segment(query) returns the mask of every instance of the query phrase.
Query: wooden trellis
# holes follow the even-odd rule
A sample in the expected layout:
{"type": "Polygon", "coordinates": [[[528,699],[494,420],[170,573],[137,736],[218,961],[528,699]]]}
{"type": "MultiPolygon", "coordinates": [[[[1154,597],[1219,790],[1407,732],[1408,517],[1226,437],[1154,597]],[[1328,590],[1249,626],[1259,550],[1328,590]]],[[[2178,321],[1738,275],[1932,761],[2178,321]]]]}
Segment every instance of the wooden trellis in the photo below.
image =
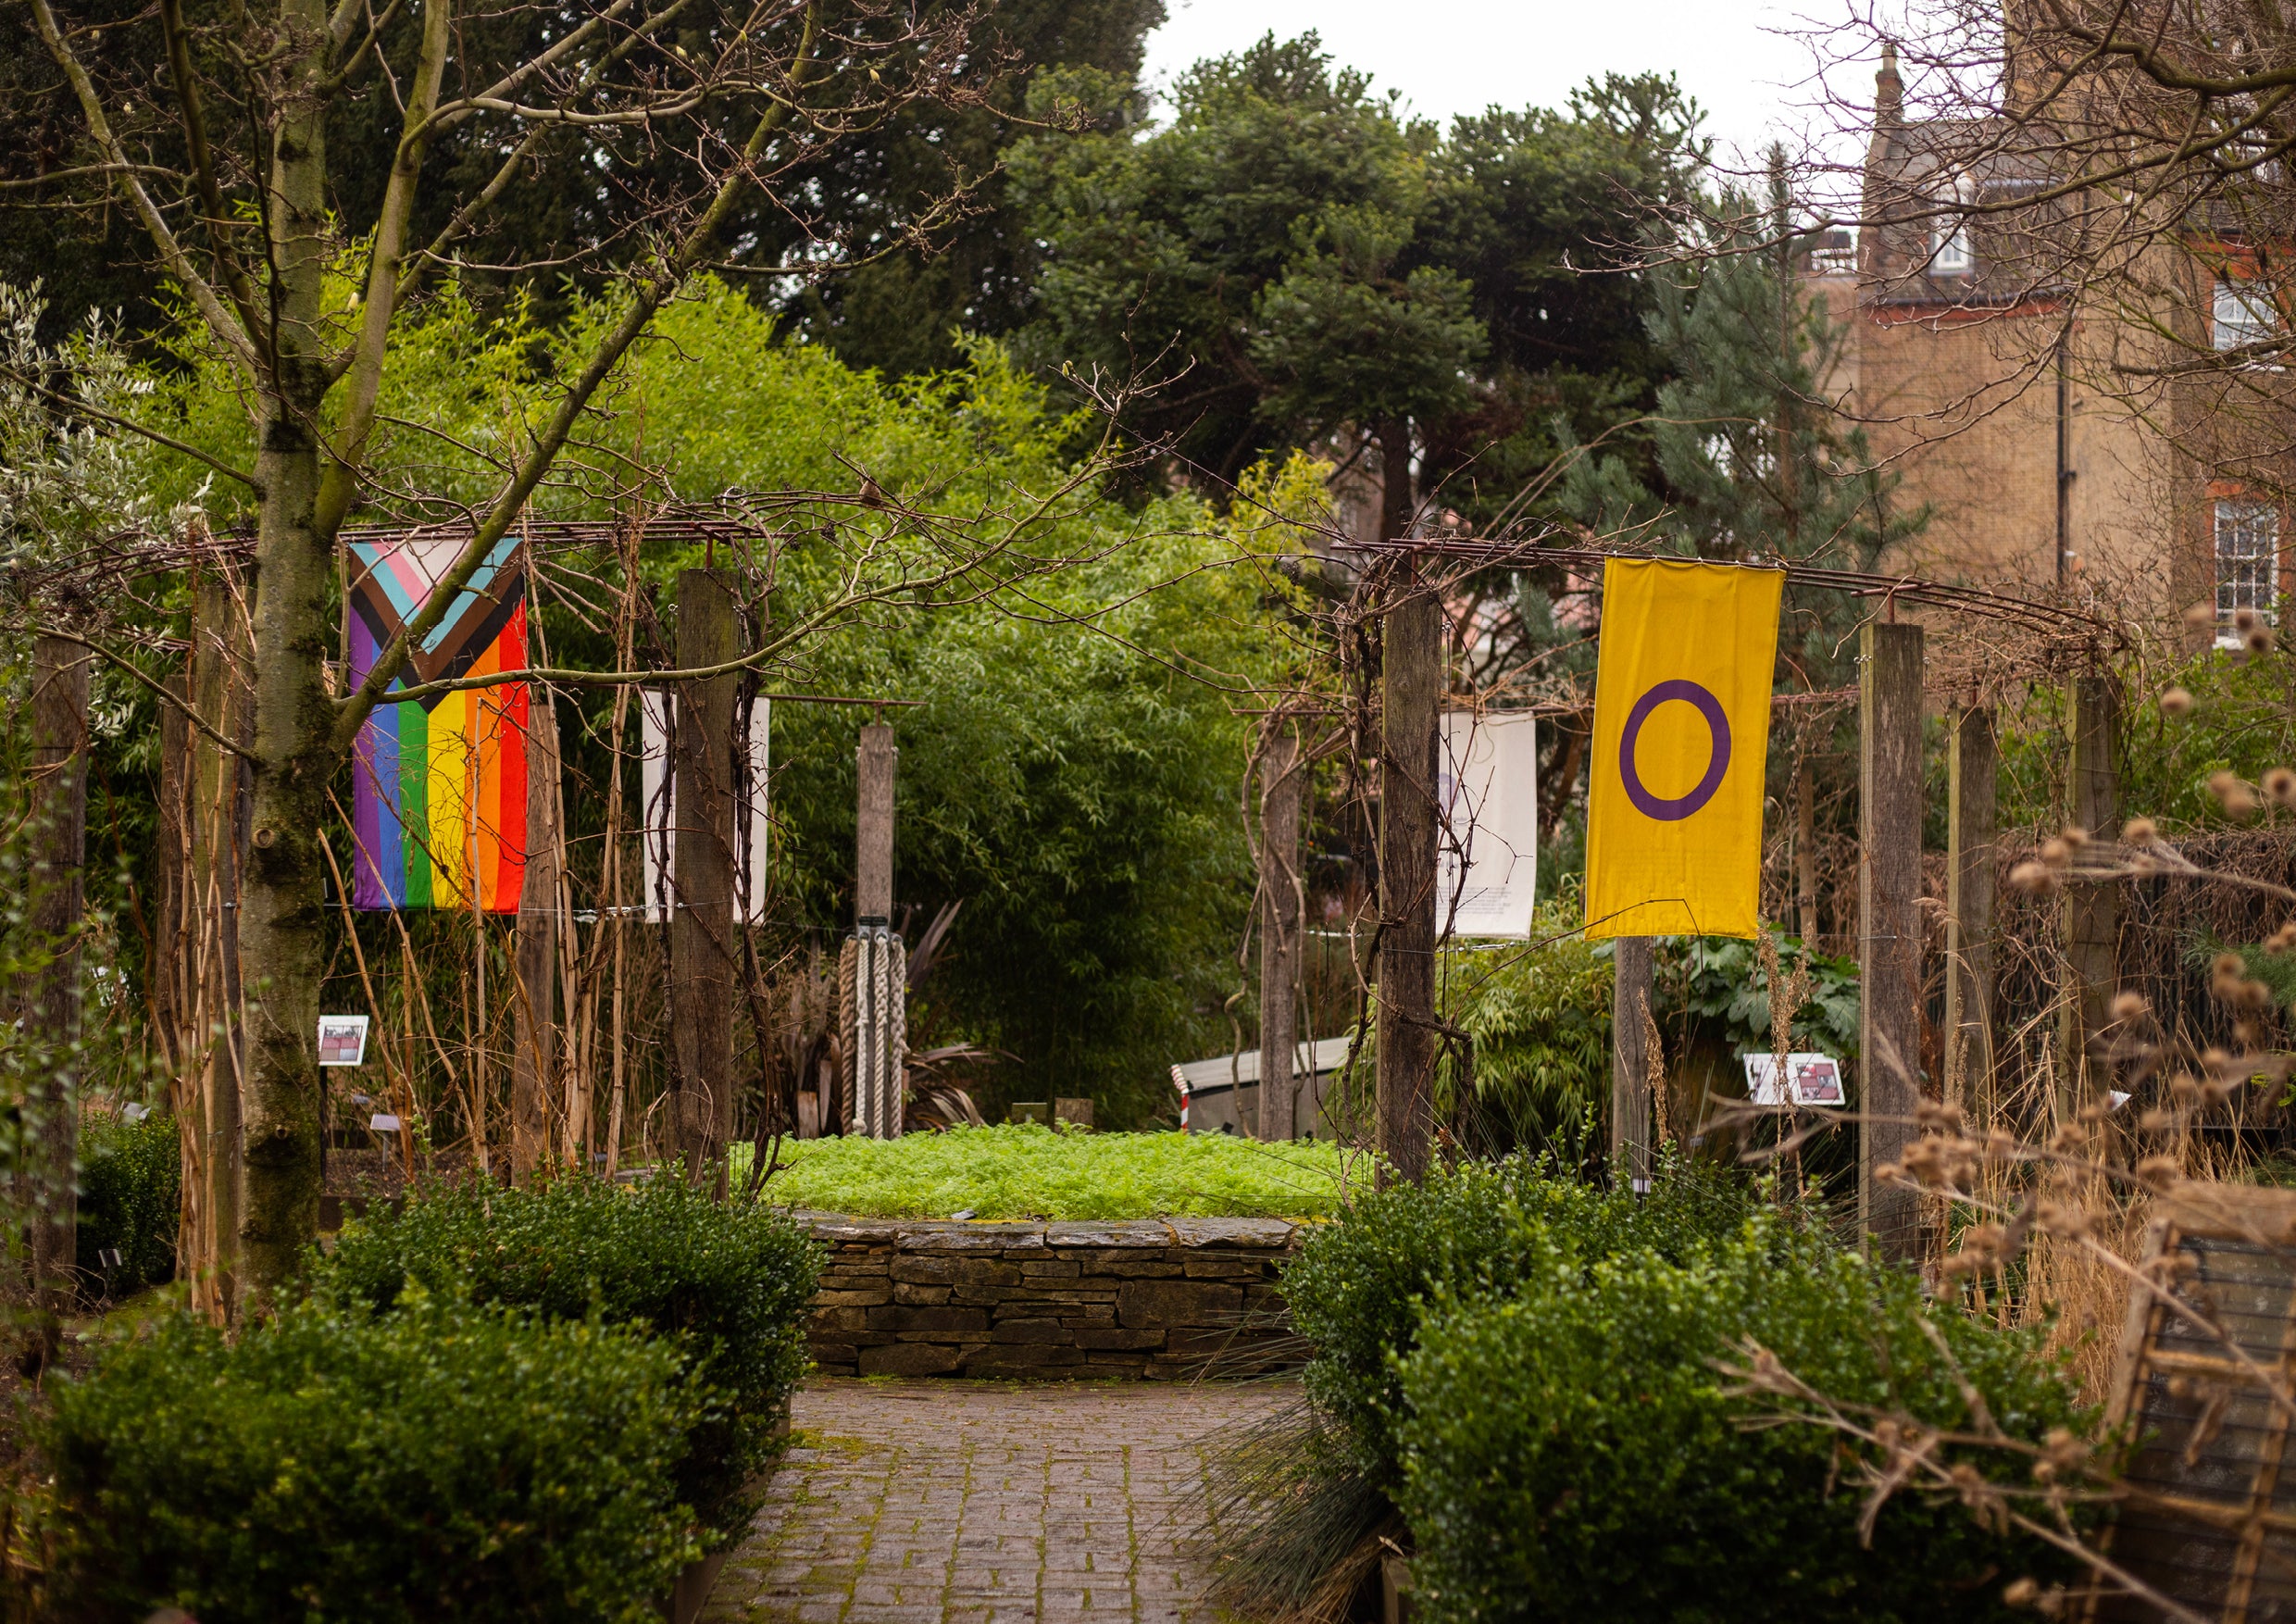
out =
{"type": "MultiPolygon", "coordinates": [[[[2197,1184],[2169,1199],[2150,1230],[2144,1258],[2147,1278],[2173,1280],[2174,1305],[2141,1285],[2132,1294],[2110,1420],[2128,1424],[2138,1444],[2123,1480],[2128,1497],[2103,1546],[2112,1562],[2193,1613],[2234,1624],[2296,1618],[2296,1464],[2288,1460],[2290,1426],[2296,1423],[2296,1192],[2197,1184]]],[[[2154,1605],[2123,1593],[2092,1602],[2087,1616],[2093,1620],[2157,1620],[2154,1605]]]]}

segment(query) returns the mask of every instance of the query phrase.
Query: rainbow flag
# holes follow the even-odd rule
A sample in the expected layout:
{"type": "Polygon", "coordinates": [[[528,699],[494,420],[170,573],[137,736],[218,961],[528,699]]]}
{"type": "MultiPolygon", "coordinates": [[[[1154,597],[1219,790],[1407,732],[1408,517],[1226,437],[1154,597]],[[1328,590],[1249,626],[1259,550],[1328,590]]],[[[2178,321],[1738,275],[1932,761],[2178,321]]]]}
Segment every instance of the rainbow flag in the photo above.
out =
{"type": "MultiPolygon", "coordinates": [[[[455,691],[423,700],[379,704],[362,728],[354,754],[355,907],[370,910],[471,906],[474,884],[479,906],[490,912],[516,913],[522,883],[526,843],[528,690],[523,681],[455,691]]],[[[505,537],[477,571],[423,649],[417,650],[387,693],[422,682],[518,669],[527,664],[526,572],[517,542],[505,537]]],[[[351,543],[347,605],[351,684],[362,682],[392,639],[417,614],[467,543],[443,536],[351,543]]]]}

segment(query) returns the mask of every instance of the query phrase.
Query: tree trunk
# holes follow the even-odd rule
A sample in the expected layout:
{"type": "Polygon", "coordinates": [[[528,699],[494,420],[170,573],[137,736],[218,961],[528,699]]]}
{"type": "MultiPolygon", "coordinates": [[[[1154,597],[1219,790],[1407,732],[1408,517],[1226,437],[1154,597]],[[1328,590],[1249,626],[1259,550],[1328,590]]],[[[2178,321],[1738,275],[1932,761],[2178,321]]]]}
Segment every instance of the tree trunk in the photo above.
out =
{"type": "MultiPolygon", "coordinates": [[[[671,940],[671,1009],[679,1065],[669,1125],[673,1151],[685,1158],[689,1179],[723,1179],[722,1160],[732,1129],[732,1006],[735,993],[735,776],[733,759],[739,677],[731,673],[680,684],[673,727],[676,831],[671,940]]],[[[725,581],[713,571],[689,568],[680,575],[677,658],[683,668],[706,667],[733,659],[738,653],[734,603],[725,581]]]]}
{"type": "Polygon", "coordinates": [[[1298,853],[1304,775],[1298,737],[1285,729],[1271,737],[1262,766],[1261,883],[1265,900],[1260,984],[1260,1138],[1281,1142],[1296,1137],[1296,1051],[1299,1040],[1296,1003],[1303,905],[1298,853]]]}
{"type": "Polygon", "coordinates": [[[31,1036],[38,1075],[27,1081],[30,1255],[35,1305],[52,1337],[56,1318],[70,1308],[75,1288],[79,1053],[81,1011],[80,939],[82,914],[90,651],[62,638],[41,636],[35,643],[31,702],[32,757],[29,801],[31,919],[34,952],[50,956],[29,978],[18,1006],[25,1031],[31,1036]]]}
{"type": "Polygon", "coordinates": [[[1379,954],[1377,1077],[1379,1148],[1395,1177],[1417,1182],[1427,1172],[1433,1075],[1439,1052],[1434,1000],[1437,929],[1437,778],[1440,705],[1443,687],[1441,605],[1433,593],[1408,578],[1397,585],[1383,618],[1381,689],[1383,736],[1380,768],[1380,845],[1381,930],[1379,954]]]}
{"type": "Polygon", "coordinates": [[[558,742],[555,713],[547,690],[537,684],[530,694],[526,743],[527,782],[526,853],[513,953],[517,976],[511,1105],[511,1165],[513,1183],[527,1186],[551,1153],[547,1099],[555,1071],[557,1028],[555,1017],[556,935],[558,903],[558,742]]]}
{"type": "Polygon", "coordinates": [[[323,663],[339,643],[332,603],[333,534],[318,521],[321,459],[316,433],[324,417],[332,336],[324,320],[322,293],[331,254],[324,138],[329,12],[320,0],[281,0],[281,37],[295,56],[278,70],[296,92],[283,100],[271,138],[267,227],[273,321],[271,371],[259,416],[256,470],[260,490],[254,642],[256,649],[253,824],[241,912],[240,963],[251,996],[240,1095],[243,1154],[238,1230],[249,1303],[260,1311],[292,1275],[317,1231],[321,1180],[320,1084],[316,1048],[325,906],[323,838],[331,781],[340,764],[323,663]]]}

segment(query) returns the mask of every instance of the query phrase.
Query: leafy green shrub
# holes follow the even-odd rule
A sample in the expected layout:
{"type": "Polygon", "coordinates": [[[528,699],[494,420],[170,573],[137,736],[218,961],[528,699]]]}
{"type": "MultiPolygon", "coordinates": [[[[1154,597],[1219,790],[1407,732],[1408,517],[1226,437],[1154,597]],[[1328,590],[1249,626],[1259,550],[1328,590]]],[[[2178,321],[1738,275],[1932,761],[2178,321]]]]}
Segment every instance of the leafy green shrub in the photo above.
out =
{"type": "MultiPolygon", "coordinates": [[[[1769,979],[1755,943],[1740,938],[1660,938],[1655,1012],[1664,1023],[1682,1017],[1704,1026],[1737,1054],[1769,1052],[1773,1040],[1769,979]]],[[[1858,1040],[1859,989],[1857,961],[1807,949],[1799,939],[1775,932],[1781,966],[1790,981],[1796,968],[1807,968],[1811,994],[1791,1018],[1791,1041],[1799,1047],[1815,1048],[1840,1057],[1855,1056],[1858,1040]]]]}
{"type": "Polygon", "coordinates": [[[417,1296],[393,1315],[307,1303],[228,1343],[206,1324],[178,1316],[108,1351],[85,1380],[58,1380],[38,1442],[53,1472],[58,1562],[50,1580],[56,1618],[109,1621],[172,1604],[209,1624],[279,1624],[290,1620],[637,1620],[693,1552],[669,1476],[696,1405],[679,1386],[677,1349],[589,1319],[555,1322],[417,1296]]]}
{"type": "Polygon", "coordinates": [[[1339,1426],[1355,1468],[1380,1484],[1392,1485],[1400,1458],[1394,1429],[1406,1405],[1394,1360],[1415,1346],[1421,1304],[1431,1299],[1511,1294],[1527,1279],[1636,1250],[1676,1261],[1743,1226],[1761,1203],[1747,1185],[1669,1156],[1661,1164],[1649,1196],[1606,1192],[1554,1174],[1550,1162],[1522,1156],[1434,1172],[1423,1185],[1400,1184],[1360,1197],[1337,1224],[1312,1234],[1284,1277],[1283,1291],[1295,1326],[1316,1348],[1303,1378],[1313,1403],[1339,1426]]]}
{"type": "MultiPolygon", "coordinates": [[[[1613,968],[1606,948],[1575,934],[1523,951],[1454,951],[1446,956],[1444,1015],[1472,1041],[1473,1092],[1478,1101],[1499,1109],[1518,1138],[1553,1134],[1587,1113],[1606,1107],[1609,1084],[1613,968]]],[[[1532,934],[1548,936],[1573,928],[1581,910],[1575,888],[1539,909],[1532,934]]],[[[1452,1055],[1445,1053],[1436,1080],[1440,1106],[1454,1108],[1458,1090],[1452,1055]]]]}
{"type": "Polygon", "coordinates": [[[110,1279],[113,1292],[123,1294],[173,1278],[180,1197],[181,1160],[178,1131],[174,1120],[153,1112],[133,1122],[113,1116],[89,1116],[82,1121],[76,1261],[84,1280],[102,1278],[102,1252],[117,1249],[122,1261],[110,1279]]]}
{"type": "Polygon", "coordinates": [[[1163,1217],[1319,1217],[1337,1211],[1345,1187],[1347,1159],[1341,1147],[1329,1142],[1264,1143],[1218,1134],[1076,1132],[1031,1123],[915,1134],[884,1141],[848,1137],[782,1143],[783,1167],[765,1187],[767,1197],[778,1204],[858,1216],[945,1218],[961,1210],[990,1218],[1116,1219],[1163,1217]]]}
{"type": "Polygon", "coordinates": [[[1505,1297],[1456,1295],[1431,1310],[1401,1369],[1402,1506],[1416,1540],[1415,1589],[1429,1624],[1590,1618],[1902,1620],[2006,1617],[2001,1588],[2018,1575],[2058,1576],[2065,1561],[2035,1539],[1990,1533],[1957,1499],[1902,1492],[1884,1508],[1868,1549],[1857,1532],[1867,1491],[1833,1432],[1813,1424],[1749,1429],[1763,1404],[1729,1395],[1715,1365],[1751,1337],[1818,1390],[1842,1401],[1896,1406],[1933,1425],[1968,1425],[1955,1369],[1974,1385],[2006,1432],[2037,1442],[2051,1427],[2093,1423],[2033,1333],[2002,1331],[1922,1301],[1918,1280],[1765,1219],[1679,1260],[1634,1250],[1529,1271],[1505,1297]],[[1951,1365],[1924,1329],[1925,1321],[1952,1351],[1951,1365]]]}
{"type": "Polygon", "coordinates": [[[320,1299],[385,1311],[411,1286],[533,1310],[554,1320],[579,1320],[594,1313],[609,1323],[639,1326],[675,1343],[686,1359],[684,1381],[697,1412],[675,1475],[678,1493],[720,1536],[742,1527],[753,1506],[746,1487],[779,1454],[780,1415],[808,1364],[804,1328],[820,1268],[820,1248],[804,1230],[768,1207],[720,1204],[676,1178],[657,1178],[631,1190],[592,1178],[570,1177],[530,1190],[429,1186],[395,1212],[382,1211],[345,1229],[330,1255],[313,1259],[312,1285],[320,1299]]]}

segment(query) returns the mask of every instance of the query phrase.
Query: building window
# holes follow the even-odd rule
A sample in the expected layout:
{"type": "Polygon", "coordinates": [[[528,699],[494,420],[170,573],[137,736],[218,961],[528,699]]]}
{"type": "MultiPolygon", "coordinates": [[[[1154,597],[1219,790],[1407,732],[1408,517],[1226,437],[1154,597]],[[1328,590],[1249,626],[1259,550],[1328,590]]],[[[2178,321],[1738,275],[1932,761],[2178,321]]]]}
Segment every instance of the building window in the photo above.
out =
{"type": "Polygon", "coordinates": [[[2274,334],[2273,306],[2265,291],[2242,281],[2227,277],[2219,279],[2215,284],[2213,312],[2214,348],[2220,352],[2233,351],[2269,340],[2274,334]]]}
{"type": "Polygon", "coordinates": [[[1974,264],[1967,221],[1963,219],[1948,230],[1942,230],[1933,234],[1931,242],[1932,252],[1928,270],[1930,275],[1940,277],[1969,275],[1974,264]]]}
{"type": "Polygon", "coordinates": [[[2244,501],[2219,501],[2215,508],[2217,630],[2220,643],[2237,643],[2236,618],[2242,610],[2252,610],[2270,620],[2277,590],[2279,515],[2270,504],[2244,501]]]}

